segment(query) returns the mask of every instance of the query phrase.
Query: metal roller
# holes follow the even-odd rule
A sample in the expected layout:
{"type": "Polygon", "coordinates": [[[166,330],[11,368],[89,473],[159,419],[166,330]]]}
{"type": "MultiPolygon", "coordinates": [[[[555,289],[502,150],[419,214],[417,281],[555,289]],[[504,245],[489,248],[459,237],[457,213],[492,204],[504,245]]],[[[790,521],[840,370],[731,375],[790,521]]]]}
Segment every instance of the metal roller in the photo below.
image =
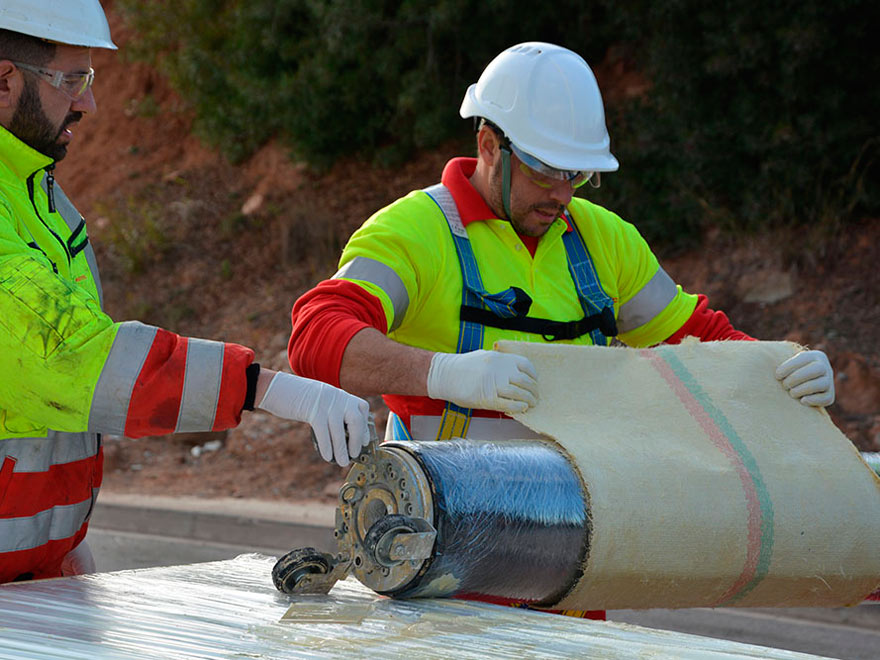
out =
{"type": "Polygon", "coordinates": [[[485,595],[549,606],[562,598],[578,578],[589,546],[588,505],[580,477],[556,444],[539,440],[482,442],[454,440],[441,442],[394,442],[371,446],[357,460],[340,489],[335,531],[338,547],[335,556],[310,548],[294,550],[280,559],[273,570],[274,583],[284,593],[327,593],[335,582],[350,573],[371,590],[394,597],[432,597],[466,595],[485,595]]]}

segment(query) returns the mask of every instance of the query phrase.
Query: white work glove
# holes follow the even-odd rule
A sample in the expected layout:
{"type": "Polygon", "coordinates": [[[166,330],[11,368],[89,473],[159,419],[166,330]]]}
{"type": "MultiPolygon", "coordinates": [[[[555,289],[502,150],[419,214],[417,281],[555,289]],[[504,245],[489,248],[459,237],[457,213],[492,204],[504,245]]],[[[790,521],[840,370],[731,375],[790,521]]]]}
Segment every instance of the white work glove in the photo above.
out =
{"type": "Polygon", "coordinates": [[[459,354],[437,353],[432,358],[427,380],[428,395],[432,398],[446,400],[466,408],[494,410],[511,414],[523,412],[537,403],[537,375],[534,367],[528,359],[519,355],[483,350],[459,354]]]}
{"type": "Polygon", "coordinates": [[[84,538],[74,549],[67,553],[62,561],[61,569],[63,577],[70,576],[88,574],[97,572],[95,561],[89,546],[84,538]]]}
{"type": "Polygon", "coordinates": [[[819,350],[807,350],[799,353],[785,361],[776,369],[775,376],[792,397],[799,400],[802,404],[810,406],[825,407],[833,403],[835,397],[833,371],[826,354],[819,350]]]}
{"type": "Polygon", "coordinates": [[[280,372],[273,377],[262,400],[257,407],[283,418],[307,422],[312,427],[321,457],[329,462],[335,459],[340,466],[347,466],[352,458],[357,457],[370,440],[368,426],[369,404],[364,400],[325,383],[280,372]]]}

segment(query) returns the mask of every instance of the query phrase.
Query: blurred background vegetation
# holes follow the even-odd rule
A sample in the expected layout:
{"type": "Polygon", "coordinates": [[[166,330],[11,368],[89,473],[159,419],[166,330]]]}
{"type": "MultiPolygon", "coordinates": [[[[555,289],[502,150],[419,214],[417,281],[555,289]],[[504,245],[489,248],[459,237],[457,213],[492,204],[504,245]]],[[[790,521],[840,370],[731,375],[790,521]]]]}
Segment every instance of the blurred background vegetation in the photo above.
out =
{"type": "Polygon", "coordinates": [[[877,156],[880,152],[880,59],[873,31],[880,22],[880,4],[873,0],[725,1],[676,0],[584,3],[562,0],[553,3],[489,0],[117,0],[116,5],[137,33],[127,51],[160,67],[195,114],[195,131],[234,162],[241,161],[273,137],[289,148],[292,158],[319,168],[352,155],[387,166],[403,163],[417,149],[430,149],[455,136],[469,139],[470,124],[458,118],[458,108],[466,88],[497,53],[516,42],[545,40],[573,48],[595,67],[620,62],[647,82],[642,93],[608,99],[608,125],[622,169],[590,196],[637,224],[648,239],[670,246],[690,244],[706,225],[754,231],[769,226],[800,226],[831,234],[844,223],[874,216],[880,209],[877,156]]]}

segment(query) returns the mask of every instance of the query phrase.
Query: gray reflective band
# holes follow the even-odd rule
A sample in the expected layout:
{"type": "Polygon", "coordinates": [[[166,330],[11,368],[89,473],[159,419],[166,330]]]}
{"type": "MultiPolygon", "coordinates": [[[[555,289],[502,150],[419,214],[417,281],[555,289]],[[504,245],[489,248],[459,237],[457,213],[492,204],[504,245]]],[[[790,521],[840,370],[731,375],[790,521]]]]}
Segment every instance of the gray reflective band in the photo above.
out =
{"type": "Polygon", "coordinates": [[[212,430],[218,403],[222,374],[224,351],[224,343],[209,340],[188,338],[187,345],[185,376],[180,408],[175,432],[195,432],[212,430]]]}
{"type": "Polygon", "coordinates": [[[382,262],[365,257],[357,257],[343,266],[331,279],[337,279],[358,280],[368,282],[377,286],[390,298],[392,304],[394,316],[389,332],[399,327],[408,309],[409,299],[408,293],[402,280],[394,270],[382,262]]]}
{"type": "Polygon", "coordinates": [[[86,520],[92,507],[93,501],[97,494],[97,489],[94,489],[91,497],[75,504],[55,506],[28,517],[10,518],[0,519],[0,553],[27,550],[39,547],[51,540],[66,539],[76,534],[86,520]]]}
{"type": "Polygon", "coordinates": [[[132,392],[157,332],[157,328],[133,320],[121,324],[96,386],[89,415],[89,429],[93,431],[123,436],[132,392]]]}
{"type": "Polygon", "coordinates": [[[453,234],[463,238],[468,238],[468,234],[461,220],[459,212],[453,196],[449,189],[444,184],[437,184],[424,189],[440,207],[453,234]]]}
{"type": "Polygon", "coordinates": [[[98,451],[98,443],[96,433],[65,433],[50,430],[46,437],[10,438],[0,440],[0,465],[6,456],[15,459],[13,473],[47,472],[51,466],[71,463],[94,457],[98,451]]]}
{"type": "Polygon", "coordinates": [[[625,333],[642,326],[658,316],[673,299],[677,293],[677,285],[661,267],[643,288],[630,300],[621,306],[617,323],[619,334],[625,333]]]}
{"type": "MultiPolygon", "coordinates": [[[[54,198],[56,210],[63,218],[71,231],[75,231],[77,227],[83,219],[82,215],[78,211],[57,183],[53,185],[54,198]]],[[[83,253],[87,261],[89,268],[97,289],[100,304],[103,309],[103,293],[98,270],[97,263],[91,243],[84,248],[83,253]]],[[[47,183],[46,178],[45,174],[40,186],[47,192],[47,183]]]]}

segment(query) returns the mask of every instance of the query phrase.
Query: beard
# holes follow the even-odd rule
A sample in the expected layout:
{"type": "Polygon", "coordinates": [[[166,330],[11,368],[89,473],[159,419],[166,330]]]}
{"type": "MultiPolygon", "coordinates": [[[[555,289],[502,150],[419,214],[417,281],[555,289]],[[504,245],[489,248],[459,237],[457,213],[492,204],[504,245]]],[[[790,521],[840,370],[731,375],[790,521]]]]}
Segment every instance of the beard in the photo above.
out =
{"type": "Polygon", "coordinates": [[[540,211],[544,213],[552,213],[559,217],[565,212],[565,206],[551,202],[540,203],[531,205],[525,208],[515,207],[512,191],[511,193],[509,218],[504,214],[503,201],[502,168],[497,167],[491,178],[488,192],[490,199],[486,200],[492,211],[496,213],[498,218],[508,220],[516,232],[522,235],[533,237],[540,237],[547,231],[547,227],[531,227],[526,220],[527,216],[533,211],[540,211]]]}
{"type": "Polygon", "coordinates": [[[57,162],[63,159],[67,152],[67,145],[58,143],[58,139],[66,126],[80,118],[83,113],[69,113],[60,127],[53,125],[49,118],[45,115],[39,96],[36,83],[27,78],[18,105],[15,110],[9,128],[10,132],[27,145],[57,162]]]}

